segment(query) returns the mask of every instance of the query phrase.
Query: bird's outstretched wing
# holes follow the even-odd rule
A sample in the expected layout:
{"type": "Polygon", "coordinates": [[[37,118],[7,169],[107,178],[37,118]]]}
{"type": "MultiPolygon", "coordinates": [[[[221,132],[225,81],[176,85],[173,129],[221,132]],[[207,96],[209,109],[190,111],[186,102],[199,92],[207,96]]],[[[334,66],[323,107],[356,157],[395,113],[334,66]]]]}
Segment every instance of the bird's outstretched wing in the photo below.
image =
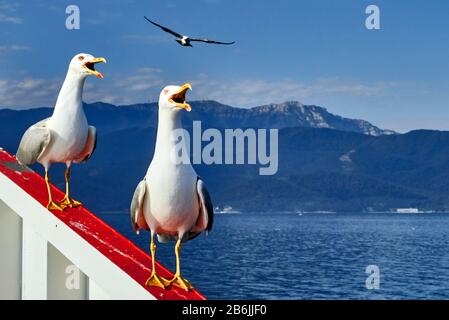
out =
{"type": "Polygon", "coordinates": [[[143,205],[145,200],[146,190],[146,178],[140,182],[135,190],[131,204],[130,210],[131,218],[131,223],[135,231],[138,233],[140,229],[150,230],[146,222],[145,218],[143,214],[143,205]]]}
{"type": "Polygon", "coordinates": [[[169,33],[175,36],[176,37],[181,38],[184,36],[172,30],[154,22],[149,19],[145,16],[144,17],[145,19],[152,24],[160,28],[164,31],[169,33]]]}
{"type": "Polygon", "coordinates": [[[227,45],[231,45],[235,43],[235,41],[231,42],[221,42],[208,39],[204,38],[203,39],[199,38],[190,38],[189,37],[190,41],[203,42],[211,44],[218,44],[227,45]]]}
{"type": "Polygon", "coordinates": [[[27,129],[22,138],[18,149],[16,153],[16,157],[19,162],[24,165],[29,165],[34,164],[45,151],[51,142],[52,138],[51,130],[47,126],[49,118],[47,118],[33,125],[27,129]]]}
{"type": "Polygon", "coordinates": [[[96,148],[97,142],[97,132],[95,127],[93,126],[89,126],[88,133],[88,137],[86,143],[86,144],[83,150],[75,160],[74,158],[74,162],[77,163],[85,162],[89,160],[96,148]]]}
{"type": "Polygon", "coordinates": [[[189,241],[199,235],[202,231],[206,231],[206,235],[211,231],[213,223],[214,215],[213,206],[210,195],[208,191],[204,182],[198,177],[197,184],[197,192],[199,200],[200,206],[199,211],[199,215],[196,223],[194,227],[190,232],[189,237],[189,241]]]}

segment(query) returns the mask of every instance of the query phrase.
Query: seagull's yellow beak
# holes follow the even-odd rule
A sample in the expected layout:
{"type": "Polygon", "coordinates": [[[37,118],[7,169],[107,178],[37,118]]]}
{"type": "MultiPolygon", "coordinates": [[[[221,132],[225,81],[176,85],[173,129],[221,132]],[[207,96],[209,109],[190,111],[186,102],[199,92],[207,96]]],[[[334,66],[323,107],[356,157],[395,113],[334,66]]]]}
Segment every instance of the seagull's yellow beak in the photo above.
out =
{"type": "Polygon", "coordinates": [[[84,63],[83,67],[88,70],[88,72],[96,76],[101,79],[104,78],[103,74],[102,74],[96,70],[95,69],[95,64],[100,63],[104,63],[106,64],[107,62],[105,58],[99,57],[101,58],[95,58],[85,63],[84,63]]]}
{"type": "Polygon", "coordinates": [[[178,107],[184,109],[189,112],[191,111],[191,106],[187,103],[186,102],[186,93],[189,89],[192,90],[192,88],[191,84],[187,83],[183,85],[182,85],[179,90],[168,99],[169,102],[174,104],[178,107]]]}

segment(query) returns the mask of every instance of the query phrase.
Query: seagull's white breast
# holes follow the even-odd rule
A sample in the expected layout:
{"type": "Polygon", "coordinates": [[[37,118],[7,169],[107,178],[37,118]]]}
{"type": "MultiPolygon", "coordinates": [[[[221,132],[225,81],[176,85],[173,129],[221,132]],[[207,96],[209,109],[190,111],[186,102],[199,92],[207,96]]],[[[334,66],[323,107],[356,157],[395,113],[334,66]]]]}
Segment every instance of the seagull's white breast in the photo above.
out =
{"type": "Polygon", "coordinates": [[[49,128],[52,132],[53,142],[45,156],[51,162],[64,162],[72,160],[80,154],[84,148],[88,137],[88,123],[83,111],[77,113],[66,117],[57,118],[57,117],[50,119],[49,128]]]}
{"type": "Polygon", "coordinates": [[[48,123],[48,127],[52,133],[51,143],[44,154],[38,161],[44,165],[53,162],[66,162],[74,160],[81,153],[85,146],[88,135],[88,123],[82,105],[82,93],[85,79],[69,71],[59,94],[57,102],[53,114],[48,123]]]}
{"type": "Polygon", "coordinates": [[[144,211],[146,220],[149,224],[151,229],[159,233],[163,233],[175,235],[182,234],[189,231],[195,224],[197,220],[199,212],[199,205],[196,190],[197,175],[190,164],[175,165],[170,163],[170,159],[154,158],[148,170],[146,178],[147,184],[147,194],[144,211]]]}

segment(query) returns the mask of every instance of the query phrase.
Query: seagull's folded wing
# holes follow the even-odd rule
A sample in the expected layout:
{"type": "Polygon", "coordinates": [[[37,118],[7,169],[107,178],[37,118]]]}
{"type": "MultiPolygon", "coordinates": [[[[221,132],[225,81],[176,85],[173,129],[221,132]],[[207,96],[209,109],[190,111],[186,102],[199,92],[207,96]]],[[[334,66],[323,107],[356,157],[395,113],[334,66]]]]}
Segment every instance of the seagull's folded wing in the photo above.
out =
{"type": "Polygon", "coordinates": [[[135,190],[131,204],[130,212],[131,216],[131,223],[135,231],[138,233],[140,229],[150,230],[146,222],[143,212],[143,205],[145,200],[146,194],[146,179],[143,179],[138,185],[135,190]]]}
{"type": "Polygon", "coordinates": [[[86,162],[92,155],[96,148],[97,142],[97,132],[95,127],[91,126],[89,126],[88,137],[85,146],[83,150],[74,161],[76,163],[86,162]]]}
{"type": "Polygon", "coordinates": [[[47,126],[48,121],[50,117],[35,124],[28,129],[24,134],[22,138],[18,149],[16,153],[16,157],[20,164],[27,165],[34,164],[45,151],[51,142],[52,138],[51,131],[47,126]]]}
{"type": "Polygon", "coordinates": [[[206,234],[210,232],[212,228],[214,215],[213,207],[210,195],[208,191],[204,182],[198,177],[197,184],[197,193],[199,201],[200,206],[199,211],[199,215],[196,224],[190,232],[189,236],[189,240],[194,238],[203,231],[206,231],[206,234]]]}

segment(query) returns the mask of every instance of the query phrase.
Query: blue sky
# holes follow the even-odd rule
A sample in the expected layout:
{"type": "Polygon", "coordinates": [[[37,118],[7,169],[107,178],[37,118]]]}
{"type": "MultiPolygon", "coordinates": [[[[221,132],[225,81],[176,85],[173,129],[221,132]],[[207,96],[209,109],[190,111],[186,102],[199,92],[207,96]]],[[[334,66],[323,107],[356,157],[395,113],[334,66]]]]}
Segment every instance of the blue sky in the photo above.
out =
{"type": "Polygon", "coordinates": [[[53,105],[71,57],[80,51],[106,57],[110,63],[98,67],[107,78],[100,80],[92,77],[88,81],[85,92],[86,102],[103,101],[119,104],[155,101],[164,85],[191,82],[194,88],[190,99],[214,99],[234,106],[243,107],[294,100],[326,107],[330,112],[353,118],[362,118],[382,127],[404,132],[416,128],[449,129],[449,0],[420,1],[388,1],[320,0],[316,1],[198,0],[194,1],[114,0],[30,1],[0,0],[0,106],[17,108],[53,105]],[[237,41],[234,46],[217,46],[195,43],[193,48],[182,48],[173,39],[144,20],[143,14],[181,33],[226,41],[237,41]],[[381,30],[366,30],[365,25],[365,8],[370,4],[378,4],[381,14],[381,30]],[[81,11],[81,29],[69,31],[65,27],[65,9],[70,4],[78,5],[81,11]]]}

